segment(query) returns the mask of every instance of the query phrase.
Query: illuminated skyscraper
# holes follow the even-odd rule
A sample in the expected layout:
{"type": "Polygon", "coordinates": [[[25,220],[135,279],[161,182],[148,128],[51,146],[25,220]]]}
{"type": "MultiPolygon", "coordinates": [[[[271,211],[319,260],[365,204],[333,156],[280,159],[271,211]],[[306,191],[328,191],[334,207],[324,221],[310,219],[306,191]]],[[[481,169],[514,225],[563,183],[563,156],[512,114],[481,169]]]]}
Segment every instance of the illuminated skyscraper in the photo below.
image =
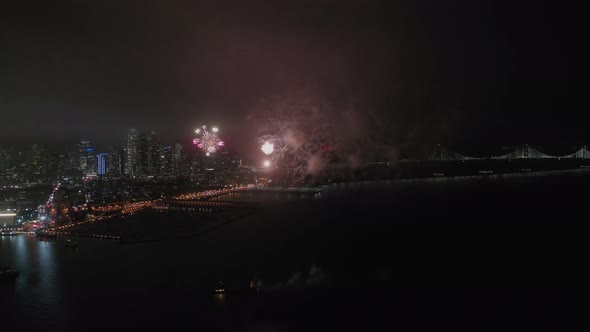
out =
{"type": "Polygon", "coordinates": [[[109,155],[108,153],[101,153],[96,156],[97,160],[97,173],[99,176],[103,176],[107,174],[108,168],[108,162],[107,162],[109,155]]]}
{"type": "Polygon", "coordinates": [[[79,170],[85,175],[96,174],[97,170],[97,166],[93,147],[89,141],[83,139],[78,143],[79,161],[79,170]]]}
{"type": "Polygon", "coordinates": [[[186,171],[184,162],[183,157],[183,148],[181,144],[177,143],[176,142],[172,156],[173,175],[176,176],[185,175],[186,171]]]}
{"type": "Polygon", "coordinates": [[[125,175],[132,178],[140,176],[140,149],[139,134],[135,129],[131,129],[128,133],[127,138],[124,145],[124,165],[125,175]]]}
{"type": "Polygon", "coordinates": [[[159,172],[160,176],[167,177],[169,177],[174,176],[173,167],[173,162],[172,158],[173,154],[173,150],[171,146],[163,146],[160,150],[160,159],[159,164],[160,168],[159,172]]]}
{"type": "Polygon", "coordinates": [[[44,177],[47,173],[48,164],[47,155],[44,147],[37,144],[32,145],[32,154],[31,156],[29,173],[31,178],[38,180],[44,177]]]}

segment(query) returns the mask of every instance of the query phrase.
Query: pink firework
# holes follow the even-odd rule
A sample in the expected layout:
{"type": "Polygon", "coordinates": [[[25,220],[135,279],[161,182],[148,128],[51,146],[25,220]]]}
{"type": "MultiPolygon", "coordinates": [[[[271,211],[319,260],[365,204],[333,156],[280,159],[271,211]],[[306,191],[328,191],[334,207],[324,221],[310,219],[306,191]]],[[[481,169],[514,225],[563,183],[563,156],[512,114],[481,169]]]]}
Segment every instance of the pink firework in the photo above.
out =
{"type": "Polygon", "coordinates": [[[196,129],[195,133],[202,136],[193,139],[193,144],[197,145],[197,147],[205,152],[208,157],[211,154],[216,152],[219,148],[224,146],[224,142],[218,137],[219,128],[215,127],[214,126],[210,132],[205,125],[201,127],[203,128],[196,129]]]}

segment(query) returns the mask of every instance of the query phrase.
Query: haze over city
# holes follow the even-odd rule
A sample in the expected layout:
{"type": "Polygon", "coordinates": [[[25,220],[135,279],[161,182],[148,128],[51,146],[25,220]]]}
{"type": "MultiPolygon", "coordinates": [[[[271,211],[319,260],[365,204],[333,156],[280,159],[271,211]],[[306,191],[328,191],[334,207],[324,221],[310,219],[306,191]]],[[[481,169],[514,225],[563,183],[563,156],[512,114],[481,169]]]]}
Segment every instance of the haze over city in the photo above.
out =
{"type": "Polygon", "coordinates": [[[229,147],[256,158],[257,116],[272,106],[264,101],[306,96],[324,105],[335,118],[345,110],[378,118],[378,141],[392,147],[443,142],[474,150],[476,141],[483,150],[507,144],[556,144],[584,144],[587,140],[585,126],[587,101],[577,83],[588,73],[581,14],[572,4],[556,6],[543,2],[473,1],[419,1],[284,1],[223,2],[150,1],[118,3],[63,1],[6,4],[0,15],[2,50],[0,57],[0,107],[4,123],[0,136],[1,141],[47,142],[76,141],[83,137],[105,147],[118,143],[130,127],[154,130],[172,141],[190,141],[194,127],[206,122],[223,127],[229,147]]]}

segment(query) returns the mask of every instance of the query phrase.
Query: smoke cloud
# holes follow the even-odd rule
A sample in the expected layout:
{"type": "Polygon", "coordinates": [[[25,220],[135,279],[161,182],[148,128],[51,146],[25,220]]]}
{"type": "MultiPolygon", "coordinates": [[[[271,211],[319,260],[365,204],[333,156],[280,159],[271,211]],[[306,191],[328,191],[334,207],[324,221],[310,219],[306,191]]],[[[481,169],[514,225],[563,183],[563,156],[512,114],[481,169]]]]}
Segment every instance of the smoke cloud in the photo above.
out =
{"type": "MultiPolygon", "coordinates": [[[[293,273],[284,281],[279,282],[267,287],[267,289],[272,290],[284,290],[296,288],[303,288],[321,284],[326,282],[327,275],[321,267],[315,264],[314,263],[306,273],[299,271],[293,273]]],[[[258,287],[264,286],[264,282],[260,281],[257,284],[258,287]]]]}
{"type": "Polygon", "coordinates": [[[360,167],[375,157],[376,152],[381,145],[379,134],[382,130],[378,116],[367,107],[351,99],[335,100],[312,90],[308,89],[294,93],[273,96],[262,101],[258,107],[257,122],[259,136],[257,142],[261,145],[267,142],[274,144],[275,150],[271,156],[273,164],[284,169],[296,179],[300,180],[306,176],[317,176],[322,174],[328,166],[333,164],[346,165],[354,169],[360,167]]]}

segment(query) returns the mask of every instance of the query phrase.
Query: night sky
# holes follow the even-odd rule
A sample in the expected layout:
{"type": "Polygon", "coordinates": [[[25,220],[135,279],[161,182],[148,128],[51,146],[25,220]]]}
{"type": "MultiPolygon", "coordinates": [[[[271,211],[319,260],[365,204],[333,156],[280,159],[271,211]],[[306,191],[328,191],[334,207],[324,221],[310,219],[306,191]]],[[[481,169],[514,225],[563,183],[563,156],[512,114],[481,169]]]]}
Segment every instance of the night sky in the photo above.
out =
{"type": "Polygon", "coordinates": [[[11,1],[0,8],[0,143],[40,141],[55,142],[86,137],[100,145],[117,144],[130,127],[158,131],[165,140],[189,141],[194,128],[203,124],[220,126],[229,146],[248,153],[257,149],[254,118],[266,98],[310,91],[336,103],[354,104],[356,112],[375,114],[381,126],[378,139],[388,146],[407,146],[443,142],[465,150],[483,150],[505,144],[584,144],[590,142],[588,106],[585,84],[588,74],[587,30],[582,8],[573,1],[475,1],[471,0],[357,1],[158,1],[57,0],[51,1],[11,1]]]}

